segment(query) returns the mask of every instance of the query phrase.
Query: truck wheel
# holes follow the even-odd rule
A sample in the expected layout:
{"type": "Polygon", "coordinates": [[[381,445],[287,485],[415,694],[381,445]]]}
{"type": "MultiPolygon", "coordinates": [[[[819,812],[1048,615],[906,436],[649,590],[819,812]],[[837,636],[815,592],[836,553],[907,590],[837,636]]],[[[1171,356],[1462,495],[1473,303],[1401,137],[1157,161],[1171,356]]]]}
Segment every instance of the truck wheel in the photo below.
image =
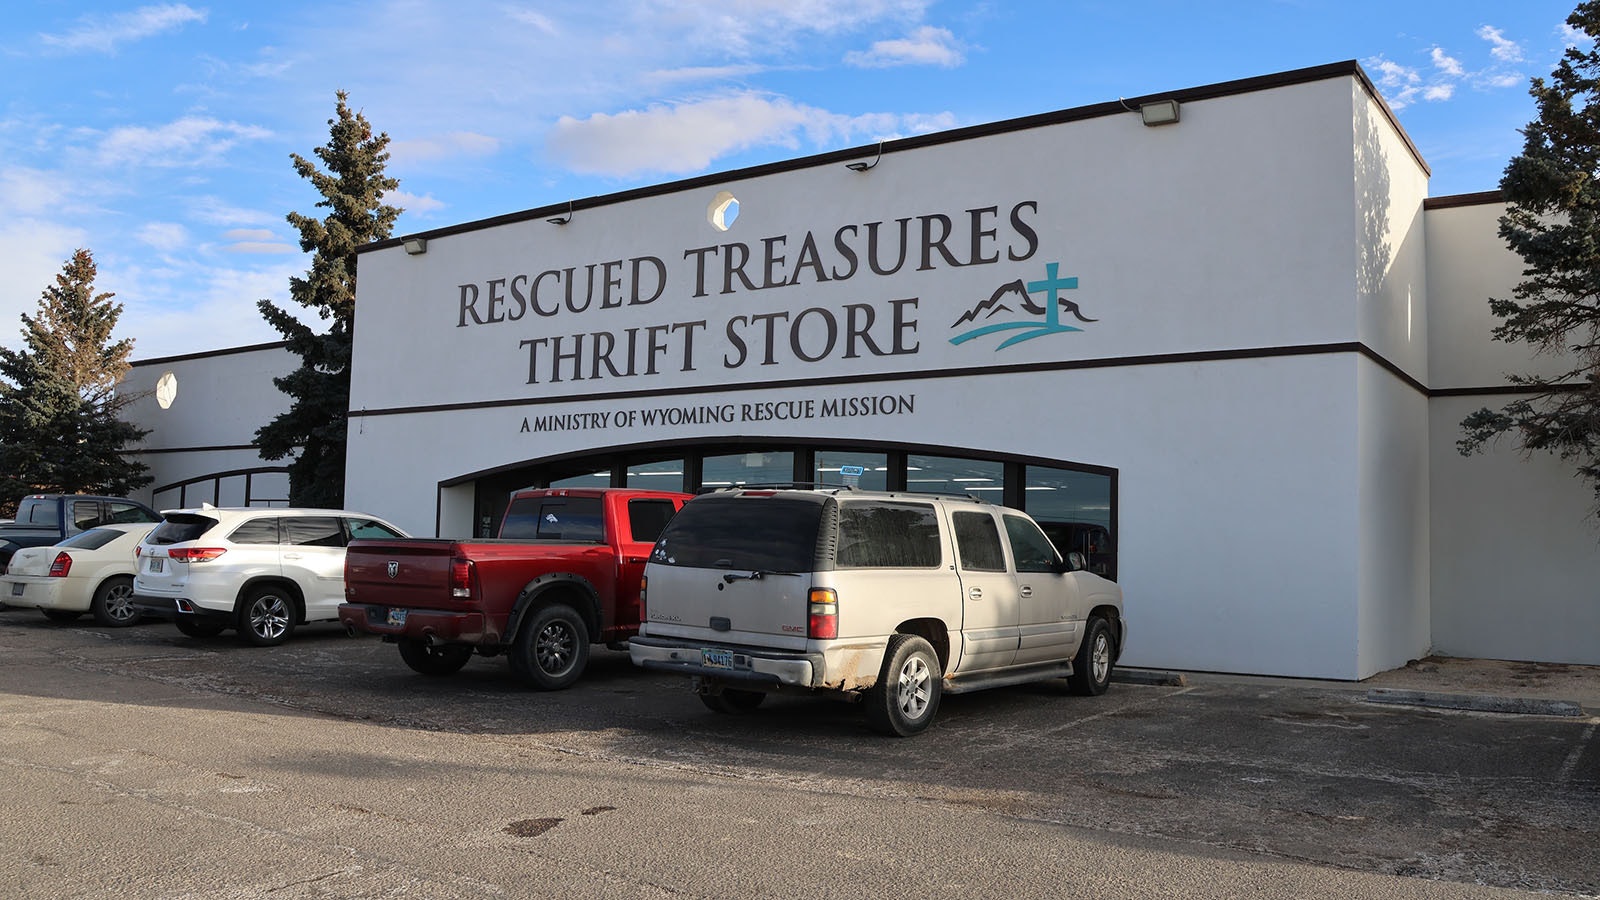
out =
{"type": "Polygon", "coordinates": [[[139,610],[131,605],[130,599],[133,593],[132,578],[117,577],[106,580],[98,587],[91,601],[90,610],[96,622],[103,627],[120,627],[132,625],[137,622],[140,616],[139,610]]]}
{"type": "Polygon", "coordinates": [[[276,646],[285,642],[292,634],[296,618],[294,601],[282,588],[270,586],[255,589],[248,594],[239,608],[238,630],[241,638],[247,643],[260,647],[276,646]]]}
{"type": "Polygon", "coordinates": [[[1110,627],[1104,618],[1097,616],[1089,619],[1084,640],[1073,662],[1073,673],[1068,679],[1069,691],[1074,694],[1091,696],[1103,694],[1109,685],[1114,655],[1110,627]]]}
{"type": "Polygon", "coordinates": [[[398,647],[401,658],[413,671],[430,676],[446,676],[456,673],[468,662],[472,655],[472,646],[464,644],[449,644],[434,646],[422,639],[405,638],[398,640],[398,647]]]}
{"type": "Polygon", "coordinates": [[[766,698],[766,692],[734,689],[724,689],[720,694],[703,693],[698,696],[706,707],[717,713],[734,715],[748,713],[759,707],[766,698]]]}
{"type": "Polygon", "coordinates": [[[931,723],[937,711],[942,693],[942,673],[937,655],[927,641],[916,635],[898,634],[891,639],[886,649],[885,660],[877,682],[867,693],[865,700],[865,712],[868,723],[873,729],[890,736],[910,736],[925,730],[931,723]]]}
{"type": "Polygon", "coordinates": [[[195,638],[204,638],[213,637],[221,633],[226,626],[222,623],[207,619],[202,619],[196,616],[184,614],[179,614],[175,620],[176,627],[184,635],[195,638]]]}
{"type": "Polygon", "coordinates": [[[42,612],[46,619],[54,623],[60,624],[64,624],[72,622],[78,619],[81,613],[77,611],[54,609],[43,609],[42,612]]]}
{"type": "Polygon", "coordinates": [[[576,611],[566,605],[556,604],[539,609],[520,629],[511,652],[511,664],[518,677],[536,689],[549,691],[566,689],[581,677],[589,656],[589,642],[585,625],[576,611]]]}

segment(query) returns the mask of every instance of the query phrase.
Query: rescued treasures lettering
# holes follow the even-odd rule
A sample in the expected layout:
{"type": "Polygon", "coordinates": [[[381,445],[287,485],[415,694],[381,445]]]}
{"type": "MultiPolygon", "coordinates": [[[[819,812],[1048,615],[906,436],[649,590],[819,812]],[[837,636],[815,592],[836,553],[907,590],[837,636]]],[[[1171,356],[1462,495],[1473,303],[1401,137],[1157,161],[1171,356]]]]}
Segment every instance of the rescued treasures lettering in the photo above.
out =
{"type": "Polygon", "coordinates": [[[526,384],[641,377],[672,371],[727,370],[841,359],[914,355],[918,352],[919,297],[880,298],[795,309],[781,288],[891,276],[904,270],[923,271],[1025,261],[1038,251],[1037,201],[1021,201],[1004,210],[997,206],[839,226],[830,233],[768,236],[749,243],[735,241],[686,249],[680,266],[649,255],[495,277],[458,285],[456,328],[496,327],[519,331],[517,349],[526,356],[526,384]],[[737,294],[760,294],[778,290],[770,305],[717,319],[687,315],[649,325],[608,328],[607,311],[647,307],[668,296],[677,310],[693,310],[695,300],[737,294]]]}

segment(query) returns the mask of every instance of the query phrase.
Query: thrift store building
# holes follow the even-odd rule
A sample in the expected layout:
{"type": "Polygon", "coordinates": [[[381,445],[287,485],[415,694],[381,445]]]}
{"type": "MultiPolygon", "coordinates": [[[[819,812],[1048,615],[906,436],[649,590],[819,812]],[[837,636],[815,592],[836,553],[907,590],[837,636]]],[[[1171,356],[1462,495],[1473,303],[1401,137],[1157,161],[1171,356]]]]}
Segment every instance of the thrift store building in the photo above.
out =
{"type": "MultiPolygon", "coordinates": [[[[680,489],[738,483],[820,481],[908,491],[970,492],[1025,509],[1119,580],[1133,627],[1125,665],[1358,680],[1429,653],[1600,664],[1600,534],[1585,520],[1590,494],[1557,459],[1523,458],[1510,447],[1465,459],[1454,449],[1462,417],[1504,401],[1505,372],[1535,369],[1525,349],[1491,342],[1487,297],[1507,294],[1522,268],[1495,234],[1501,205],[1493,194],[1429,199],[1428,167],[1357,64],[1349,62],[911,138],[496,217],[373,244],[360,254],[346,493],[348,507],[385,516],[418,535],[487,535],[511,490],[530,485],[620,485],[680,489]]],[[[251,447],[252,433],[285,404],[270,382],[296,363],[278,344],[138,363],[130,386],[165,390],[136,405],[159,506],[285,502],[287,479],[251,447]]]]}

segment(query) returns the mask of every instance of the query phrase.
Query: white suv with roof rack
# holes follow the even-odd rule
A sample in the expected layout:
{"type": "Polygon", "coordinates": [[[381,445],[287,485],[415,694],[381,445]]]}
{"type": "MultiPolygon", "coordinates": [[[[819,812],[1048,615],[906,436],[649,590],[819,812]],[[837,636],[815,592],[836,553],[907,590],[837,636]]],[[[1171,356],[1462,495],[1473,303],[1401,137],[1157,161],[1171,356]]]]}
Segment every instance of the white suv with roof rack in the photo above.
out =
{"type": "Polygon", "coordinates": [[[1080,553],[1064,559],[1028,514],[968,497],[829,489],[742,489],[706,493],[687,503],[662,532],[646,568],[642,634],[629,641],[631,659],[647,669],[688,675],[708,708],[727,713],[750,711],[770,692],[797,690],[860,701],[873,728],[901,737],[919,732],[932,723],[942,694],[1065,677],[1074,694],[1103,693],[1128,634],[1119,585],[1086,570],[1080,553]]]}
{"type": "Polygon", "coordinates": [[[341,510],[281,508],[222,508],[205,505],[200,508],[164,511],[163,520],[139,545],[132,603],[147,615],[174,620],[179,630],[192,637],[213,636],[231,627],[248,643],[266,647],[283,643],[301,623],[338,620],[338,607],[344,600],[344,567],[347,543],[356,538],[399,538],[407,535],[388,522],[366,514],[341,510]]]}

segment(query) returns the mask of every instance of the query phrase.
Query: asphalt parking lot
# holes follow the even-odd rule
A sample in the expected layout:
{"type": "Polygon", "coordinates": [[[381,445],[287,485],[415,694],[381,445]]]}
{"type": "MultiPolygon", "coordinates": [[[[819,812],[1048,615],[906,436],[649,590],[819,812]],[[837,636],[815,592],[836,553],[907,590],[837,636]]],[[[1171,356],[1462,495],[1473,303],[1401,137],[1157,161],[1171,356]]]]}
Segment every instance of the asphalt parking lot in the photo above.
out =
{"type": "Polygon", "coordinates": [[[1592,715],[1517,715],[1368,702],[1369,685],[1195,676],[1179,684],[1116,683],[1103,698],[1079,698],[1047,685],[948,697],[929,733],[901,741],[872,735],[854,707],[779,697],[746,717],[712,715],[675,679],[636,671],[619,652],[598,650],[587,678],[570,691],[544,695],[515,687],[502,659],[475,659],[456,677],[430,680],[406,670],[392,646],[318,625],[281,648],[249,649],[229,636],[196,641],[159,622],[116,631],[48,623],[31,610],[0,611],[0,765],[10,789],[0,816],[0,876],[25,896],[828,896],[841,890],[980,896],[1512,896],[1520,892],[1600,895],[1600,719],[1592,715]]]}

